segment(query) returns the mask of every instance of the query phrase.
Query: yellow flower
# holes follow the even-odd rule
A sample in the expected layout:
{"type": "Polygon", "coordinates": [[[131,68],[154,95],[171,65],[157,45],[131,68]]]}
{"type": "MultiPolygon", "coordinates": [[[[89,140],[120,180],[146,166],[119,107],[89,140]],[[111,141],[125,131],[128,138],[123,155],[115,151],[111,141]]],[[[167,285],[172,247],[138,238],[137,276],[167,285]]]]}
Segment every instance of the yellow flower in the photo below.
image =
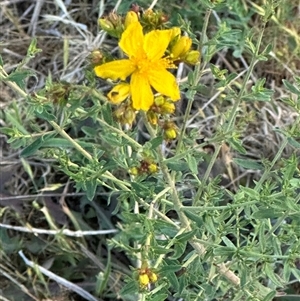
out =
{"type": "Polygon", "coordinates": [[[123,33],[119,45],[120,47],[128,57],[128,59],[117,60],[98,66],[94,68],[96,75],[103,78],[109,78],[113,80],[124,80],[131,75],[130,84],[130,93],[132,101],[132,105],[134,109],[148,111],[154,101],[154,97],[152,88],[163,95],[167,96],[173,101],[180,99],[180,92],[174,76],[166,69],[175,67],[169,59],[163,57],[165,52],[170,42],[172,30],[154,30],[144,35],[142,25],[138,22],[132,22],[123,33]]]}

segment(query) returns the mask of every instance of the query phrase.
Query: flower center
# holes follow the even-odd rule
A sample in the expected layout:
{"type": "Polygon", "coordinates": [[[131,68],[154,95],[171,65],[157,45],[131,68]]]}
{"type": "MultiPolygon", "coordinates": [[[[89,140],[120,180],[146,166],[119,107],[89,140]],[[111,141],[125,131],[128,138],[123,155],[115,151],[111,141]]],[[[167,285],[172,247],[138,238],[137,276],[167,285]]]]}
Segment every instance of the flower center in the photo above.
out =
{"type": "Polygon", "coordinates": [[[139,58],[133,57],[131,59],[136,68],[136,72],[137,72],[143,75],[146,75],[151,67],[153,67],[152,62],[145,56],[141,57],[137,57],[139,58]]]}

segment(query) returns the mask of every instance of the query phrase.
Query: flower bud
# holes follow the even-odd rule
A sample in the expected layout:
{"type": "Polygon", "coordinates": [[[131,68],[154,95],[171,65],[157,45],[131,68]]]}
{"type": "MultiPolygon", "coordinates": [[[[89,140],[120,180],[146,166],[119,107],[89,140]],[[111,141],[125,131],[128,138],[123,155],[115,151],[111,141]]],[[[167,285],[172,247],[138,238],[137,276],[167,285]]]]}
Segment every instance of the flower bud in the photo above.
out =
{"type": "Polygon", "coordinates": [[[152,163],[150,164],[149,164],[148,168],[148,172],[151,174],[156,173],[158,170],[158,168],[156,164],[152,163]]]}
{"type": "Polygon", "coordinates": [[[147,286],[150,282],[150,280],[147,274],[140,274],[139,277],[139,282],[140,286],[145,287],[143,286],[147,286]]]}
{"type": "Polygon", "coordinates": [[[175,107],[174,103],[173,103],[166,101],[161,107],[161,114],[173,114],[175,111],[175,107]]]}
{"type": "Polygon", "coordinates": [[[157,273],[152,272],[154,271],[149,270],[148,275],[149,279],[151,283],[155,283],[156,282],[158,278],[156,274],[157,273]]]}
{"type": "Polygon", "coordinates": [[[138,168],[137,167],[133,167],[129,169],[129,172],[130,174],[135,176],[138,175],[138,168]]]}
{"type": "Polygon", "coordinates": [[[135,116],[136,116],[135,112],[131,107],[127,107],[127,109],[125,111],[123,118],[122,123],[132,125],[133,121],[135,120],[135,116]]]}
{"type": "Polygon", "coordinates": [[[195,50],[191,50],[193,51],[188,52],[184,58],[184,61],[189,64],[194,65],[198,63],[199,61],[200,63],[201,56],[200,52],[195,50]]]}
{"type": "Polygon", "coordinates": [[[176,130],[171,128],[166,130],[165,131],[165,135],[164,135],[166,139],[171,140],[175,139],[177,136],[176,130]]]}
{"type": "Polygon", "coordinates": [[[164,104],[165,103],[165,99],[164,96],[160,95],[156,97],[155,97],[154,101],[155,105],[160,106],[164,104]]]}
{"type": "Polygon", "coordinates": [[[192,44],[192,40],[189,37],[185,36],[181,36],[176,43],[172,46],[171,53],[173,57],[173,59],[182,58],[185,56],[190,49],[192,44]]]}
{"type": "Polygon", "coordinates": [[[176,126],[175,123],[171,122],[172,121],[167,121],[163,126],[164,132],[164,136],[166,140],[172,140],[176,138],[177,136],[176,126]]]}
{"type": "Polygon", "coordinates": [[[171,37],[170,41],[172,42],[175,38],[177,39],[179,35],[180,37],[181,33],[181,29],[178,27],[173,27],[170,29],[171,33],[171,37]]]}
{"type": "Polygon", "coordinates": [[[149,122],[153,125],[157,125],[158,119],[158,117],[156,113],[152,111],[148,111],[147,114],[147,118],[149,122]]]}
{"type": "Polygon", "coordinates": [[[93,50],[95,51],[92,51],[89,57],[90,57],[90,60],[93,65],[99,65],[103,63],[104,56],[102,51],[98,50],[93,50]]]}
{"type": "Polygon", "coordinates": [[[137,13],[136,13],[133,11],[129,11],[126,15],[124,24],[125,28],[125,29],[131,24],[135,22],[138,22],[138,17],[137,13]]]}
{"type": "Polygon", "coordinates": [[[114,27],[112,23],[105,18],[100,18],[98,21],[98,23],[102,30],[107,31],[105,32],[109,32],[115,29],[114,28],[114,27]]]}
{"type": "Polygon", "coordinates": [[[120,37],[124,30],[124,26],[122,21],[122,17],[114,12],[110,12],[105,18],[100,18],[98,21],[99,26],[100,24],[101,29],[105,31],[110,35],[118,38],[120,37]]]}

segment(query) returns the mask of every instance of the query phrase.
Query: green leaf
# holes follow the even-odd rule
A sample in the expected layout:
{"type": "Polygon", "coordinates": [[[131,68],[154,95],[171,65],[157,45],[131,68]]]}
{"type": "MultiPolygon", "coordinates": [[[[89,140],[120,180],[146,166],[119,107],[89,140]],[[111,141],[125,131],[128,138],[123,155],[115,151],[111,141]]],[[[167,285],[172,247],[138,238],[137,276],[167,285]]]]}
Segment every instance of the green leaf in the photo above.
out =
{"type": "Polygon", "coordinates": [[[231,147],[235,150],[239,152],[241,154],[246,154],[247,152],[246,150],[242,145],[241,141],[238,139],[233,137],[228,139],[228,142],[230,146],[231,147]]]}
{"type": "Polygon", "coordinates": [[[300,148],[300,143],[293,138],[289,137],[288,138],[287,140],[290,145],[296,148],[300,148]]]}
{"type": "Polygon", "coordinates": [[[87,126],[82,126],[81,129],[87,136],[94,137],[97,135],[98,131],[96,128],[94,128],[87,126]]]}
{"type": "Polygon", "coordinates": [[[236,249],[236,246],[225,236],[224,236],[221,238],[224,243],[225,243],[227,247],[229,247],[233,249],[236,249]]]}
{"type": "Polygon", "coordinates": [[[253,213],[252,216],[253,218],[258,219],[272,218],[276,218],[281,216],[285,213],[282,211],[280,211],[273,208],[269,208],[265,209],[261,209],[258,211],[253,213]]]}
{"type": "Polygon", "coordinates": [[[273,299],[276,295],[276,291],[271,291],[268,295],[264,297],[263,301],[272,301],[273,299]]]}
{"type": "Polygon", "coordinates": [[[199,214],[192,212],[195,211],[187,208],[184,208],[182,209],[187,217],[191,220],[195,222],[196,222],[196,224],[199,228],[203,225],[203,221],[202,217],[199,214]]]}
{"type": "Polygon", "coordinates": [[[36,54],[42,51],[42,50],[36,47],[37,43],[37,39],[35,38],[33,38],[29,47],[28,48],[27,52],[27,56],[31,58],[35,57],[36,54]]]}
{"type": "Polygon", "coordinates": [[[185,242],[186,242],[194,236],[197,231],[196,229],[191,231],[190,231],[177,236],[176,239],[176,240],[184,243],[185,242]]]}
{"type": "Polygon", "coordinates": [[[174,251],[172,249],[168,249],[164,247],[155,247],[151,246],[151,252],[152,250],[154,254],[166,254],[172,252],[174,251]]]}
{"type": "Polygon", "coordinates": [[[147,186],[140,183],[132,182],[131,184],[132,188],[138,197],[146,198],[150,196],[148,195],[151,195],[150,191],[147,187],[147,186]]]}
{"type": "Polygon", "coordinates": [[[217,256],[233,256],[236,252],[236,248],[221,246],[219,246],[213,249],[213,254],[217,256]]]}
{"type": "Polygon", "coordinates": [[[192,174],[197,175],[198,173],[198,164],[195,157],[190,155],[187,155],[187,161],[190,171],[191,169],[192,174]]]}
{"type": "Polygon", "coordinates": [[[178,291],[179,287],[179,284],[177,276],[176,277],[175,273],[171,273],[167,274],[166,278],[168,279],[172,287],[175,291],[178,291]]]}
{"type": "Polygon", "coordinates": [[[16,128],[5,127],[1,127],[0,129],[0,133],[2,133],[6,135],[12,137],[10,136],[15,136],[17,134],[21,135],[21,133],[19,134],[16,128]]]}
{"type": "Polygon", "coordinates": [[[92,179],[87,181],[86,182],[86,187],[87,197],[89,201],[92,201],[95,195],[96,190],[97,186],[97,181],[96,179],[92,179]]]}
{"type": "Polygon", "coordinates": [[[32,143],[31,144],[24,148],[20,155],[22,156],[20,157],[26,157],[34,155],[36,152],[38,150],[44,145],[46,141],[53,137],[54,134],[47,134],[49,135],[45,135],[38,138],[32,143]]]}
{"type": "Polygon", "coordinates": [[[107,103],[108,104],[103,105],[102,107],[102,111],[101,111],[103,115],[104,120],[110,125],[113,125],[113,116],[111,108],[111,105],[107,103]]]}
{"type": "Polygon", "coordinates": [[[267,262],[264,266],[264,270],[267,276],[276,286],[281,288],[283,287],[283,283],[280,280],[279,276],[274,273],[274,266],[268,263],[267,262]]]}
{"type": "Polygon", "coordinates": [[[228,72],[228,70],[226,69],[222,69],[222,70],[217,66],[213,64],[210,64],[210,68],[213,75],[216,79],[221,80],[225,80],[225,76],[228,72]]]}
{"type": "Polygon", "coordinates": [[[241,282],[240,283],[242,289],[248,282],[249,280],[249,272],[248,267],[244,266],[241,266],[239,270],[240,278],[241,282]]]}
{"type": "Polygon", "coordinates": [[[260,163],[256,161],[249,159],[233,158],[233,161],[238,165],[246,169],[262,170],[263,169],[263,165],[260,163]]]}
{"type": "Polygon", "coordinates": [[[163,267],[159,269],[159,274],[164,275],[164,274],[173,273],[177,272],[177,271],[181,270],[182,266],[180,265],[167,265],[163,266],[163,267]]]}
{"type": "Polygon", "coordinates": [[[172,260],[178,259],[178,258],[182,256],[186,249],[186,247],[187,241],[183,242],[179,241],[181,242],[175,242],[174,247],[174,254],[170,255],[168,258],[172,260]]]}
{"type": "Polygon", "coordinates": [[[110,250],[108,250],[108,254],[107,263],[104,272],[105,273],[101,272],[97,275],[97,282],[96,289],[97,295],[99,295],[103,294],[103,292],[107,287],[108,282],[110,273],[111,273],[111,254],[110,250]]]}
{"type": "Polygon", "coordinates": [[[120,293],[121,296],[125,296],[128,295],[132,296],[138,292],[139,290],[139,286],[137,282],[138,281],[135,281],[131,280],[131,281],[124,285],[121,290],[120,293]]]}
{"type": "Polygon", "coordinates": [[[299,96],[300,96],[300,90],[296,86],[292,84],[288,81],[284,79],[282,81],[286,89],[290,91],[290,92],[299,96]]]}
{"type": "Polygon", "coordinates": [[[3,67],[3,60],[1,54],[0,57],[0,66],[3,67]]]}
{"type": "Polygon", "coordinates": [[[260,197],[260,196],[259,192],[258,192],[253,189],[248,187],[240,186],[242,192],[244,193],[253,199],[254,199],[258,200],[260,197]]]}
{"type": "Polygon", "coordinates": [[[273,48],[274,48],[272,44],[270,43],[269,43],[262,52],[261,54],[264,55],[269,55],[273,48]]]}
{"type": "MultiPolygon", "coordinates": [[[[300,206],[297,204],[295,204],[295,199],[294,199],[290,197],[286,197],[286,199],[284,201],[286,207],[293,211],[293,213],[296,212],[294,213],[299,213],[300,211],[300,206]]],[[[298,185],[296,186],[298,189],[300,182],[299,184],[300,179],[296,179],[294,180],[298,180],[298,185]]]]}
{"type": "Polygon", "coordinates": [[[47,121],[52,121],[56,120],[56,117],[52,114],[47,111],[46,108],[42,107],[39,107],[40,111],[39,112],[36,108],[35,113],[35,114],[37,117],[47,121]]]}
{"type": "Polygon", "coordinates": [[[177,162],[173,161],[169,161],[168,160],[167,165],[170,170],[177,171],[184,171],[188,170],[188,164],[186,162],[177,160],[177,162]]]}
{"type": "Polygon", "coordinates": [[[159,136],[155,138],[150,141],[151,147],[151,149],[155,149],[162,144],[163,138],[162,136],[159,136]]]}
{"type": "Polygon", "coordinates": [[[216,235],[217,233],[212,217],[208,215],[204,215],[203,218],[205,228],[211,233],[211,234],[216,235]]]}
{"type": "Polygon", "coordinates": [[[156,294],[149,299],[149,301],[156,301],[167,300],[168,296],[168,294],[165,294],[161,292],[160,292],[156,294]]]}
{"type": "Polygon", "coordinates": [[[7,76],[4,80],[5,81],[11,81],[16,83],[20,88],[24,90],[25,88],[25,79],[31,75],[35,75],[34,74],[32,71],[28,70],[16,70],[7,76]]]}

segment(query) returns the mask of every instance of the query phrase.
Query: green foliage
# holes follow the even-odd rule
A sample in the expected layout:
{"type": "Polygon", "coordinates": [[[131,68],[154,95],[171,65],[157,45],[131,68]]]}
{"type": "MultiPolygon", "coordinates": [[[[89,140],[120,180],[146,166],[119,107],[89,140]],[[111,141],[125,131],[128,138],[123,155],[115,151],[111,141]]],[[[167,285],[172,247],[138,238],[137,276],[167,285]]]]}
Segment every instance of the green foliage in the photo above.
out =
{"type": "MultiPolygon", "coordinates": [[[[97,271],[95,286],[92,290],[95,296],[115,299],[120,296],[124,300],[163,300],[173,298],[187,300],[272,300],[278,292],[286,288],[293,279],[300,280],[300,273],[296,266],[300,255],[299,240],[300,193],[299,155],[300,141],[300,77],[282,80],[283,97],[278,99],[273,88],[265,77],[256,75],[256,68],[270,59],[273,45],[263,42],[264,32],[282,1],[266,1],[265,6],[253,5],[256,10],[239,1],[204,1],[200,5],[190,0],[182,10],[179,22],[187,31],[194,32],[201,29],[201,37],[193,36],[195,44],[202,52],[202,62],[192,70],[187,69],[187,81],[182,85],[187,101],[181,115],[176,115],[178,138],[175,144],[166,140],[156,125],[151,125],[143,112],[139,113],[137,122],[131,126],[121,126],[114,117],[113,107],[107,100],[89,70],[84,83],[77,84],[48,80],[44,88],[33,94],[26,93],[26,81],[31,76],[38,76],[24,67],[39,51],[36,40],[32,41],[25,58],[13,72],[6,74],[0,57],[0,78],[24,99],[21,106],[12,101],[3,115],[6,124],[0,130],[7,138],[12,148],[20,150],[21,160],[51,160],[54,170],[71,182],[76,192],[84,192],[84,197],[77,200],[81,208],[93,204],[89,212],[69,213],[73,228],[78,230],[94,228],[84,220],[103,219],[106,227],[117,227],[119,232],[103,240],[105,247],[98,247],[95,239],[88,242],[98,252],[105,250],[106,258],[101,271],[97,271]],[[276,112],[277,102],[283,103],[295,118],[288,126],[278,122],[270,132],[279,141],[274,154],[268,155],[258,141],[251,150],[246,138],[256,139],[253,133],[261,118],[265,118],[265,128],[270,124],[267,112],[276,112]],[[218,54],[232,52],[231,61],[241,57],[247,66],[242,72],[229,63],[219,64],[218,54]],[[97,215],[98,196],[106,195],[100,209],[111,206],[109,214],[117,221],[106,221],[108,212],[97,215]],[[139,166],[150,162],[157,166],[157,172],[140,172],[139,166]],[[125,257],[124,266],[119,271],[114,262],[115,251],[125,257]],[[248,24],[257,11],[263,16],[251,31],[248,24]],[[111,290],[115,275],[122,279],[117,292],[111,290]],[[157,281],[150,281],[144,286],[140,276],[150,277],[157,274],[157,281]],[[213,22],[212,11],[226,15],[221,21],[213,22]],[[254,112],[254,122],[250,122],[249,110],[254,112]],[[198,15],[201,25],[195,22],[196,10],[198,15]],[[209,83],[203,79],[209,73],[209,83]],[[133,174],[134,167],[141,173],[133,174]],[[118,271],[111,280],[114,269],[118,271]],[[206,103],[199,104],[202,98],[206,103]],[[192,127],[190,121],[196,120],[192,127]],[[214,30],[209,29],[212,23],[214,30]]],[[[73,267],[63,272],[63,277],[76,281],[83,277],[80,271],[72,272],[78,264],[84,267],[86,258],[80,252],[73,254],[74,246],[87,247],[86,240],[70,241],[58,232],[49,251],[56,254],[52,266],[54,270],[64,265],[73,267]]],[[[0,249],[7,255],[13,255],[24,242],[17,239],[10,240],[6,229],[0,229],[0,249]]],[[[27,252],[43,254],[49,242],[39,245],[37,237],[29,239],[27,252]]],[[[40,176],[27,167],[26,174],[33,183],[33,193],[39,193],[40,176]]],[[[43,217],[53,229],[59,229],[43,206],[43,217]]],[[[47,283],[36,270],[41,283],[47,283]]],[[[176,7],[170,4],[171,9],[177,14],[176,7]]],[[[128,3],[123,3],[121,8],[125,9],[128,3]]]]}

